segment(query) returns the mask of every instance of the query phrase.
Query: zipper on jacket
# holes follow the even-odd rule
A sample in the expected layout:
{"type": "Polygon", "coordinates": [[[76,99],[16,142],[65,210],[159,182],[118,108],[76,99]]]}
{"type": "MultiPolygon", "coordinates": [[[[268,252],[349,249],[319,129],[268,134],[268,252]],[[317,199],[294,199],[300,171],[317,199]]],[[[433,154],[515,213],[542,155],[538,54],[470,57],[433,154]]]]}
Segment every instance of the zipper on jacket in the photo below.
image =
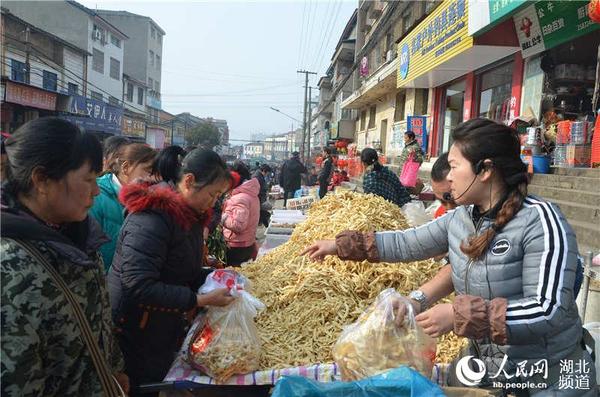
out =
{"type": "MultiPolygon", "coordinates": [[[[472,266],[474,262],[472,259],[469,259],[465,276],[465,294],[469,295],[469,285],[468,280],[470,271],[472,266]]],[[[481,359],[481,353],[480,348],[478,343],[474,338],[473,343],[473,345],[476,351],[477,357],[481,359]]],[[[475,231],[475,235],[477,235],[485,217],[481,217],[477,223],[476,226],[475,231]]]]}

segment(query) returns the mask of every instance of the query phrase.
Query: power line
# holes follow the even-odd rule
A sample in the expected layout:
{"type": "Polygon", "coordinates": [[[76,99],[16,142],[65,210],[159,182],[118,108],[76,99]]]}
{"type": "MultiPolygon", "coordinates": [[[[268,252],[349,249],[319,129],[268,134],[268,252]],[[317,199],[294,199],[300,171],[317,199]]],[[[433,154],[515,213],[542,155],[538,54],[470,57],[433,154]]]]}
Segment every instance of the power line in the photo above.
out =
{"type": "MultiPolygon", "coordinates": [[[[323,47],[323,51],[321,55],[314,60],[318,63],[318,69],[314,68],[314,70],[321,70],[323,63],[324,58],[327,53],[327,49],[330,48],[331,38],[334,37],[333,34],[337,19],[340,13],[343,4],[340,0],[335,16],[333,17],[331,26],[326,39],[322,42],[324,43],[323,47]]],[[[334,50],[335,52],[335,47],[334,50]]]]}
{"type": "MultiPolygon", "coordinates": [[[[335,1],[328,3],[328,7],[325,13],[325,19],[328,23],[323,23],[323,28],[321,31],[320,37],[325,37],[326,34],[334,18],[333,18],[335,7],[338,3],[335,1]],[[329,6],[333,5],[333,7],[329,6]]],[[[319,58],[324,44],[324,40],[321,40],[321,44],[315,56],[315,61],[319,58]]],[[[315,65],[313,64],[312,70],[315,70],[315,65]]]]}
{"type": "Polygon", "coordinates": [[[302,17],[301,31],[300,35],[299,46],[297,62],[297,67],[300,68],[301,54],[303,46],[304,34],[304,25],[305,21],[306,7],[307,1],[305,0],[304,5],[302,17]]]}
{"type": "Polygon", "coordinates": [[[300,66],[304,64],[304,62],[306,54],[306,48],[308,48],[308,43],[307,45],[308,40],[310,37],[310,33],[309,31],[311,19],[312,5],[312,0],[308,0],[308,5],[307,22],[307,26],[305,31],[303,37],[306,37],[306,40],[304,40],[301,55],[300,66]]]}

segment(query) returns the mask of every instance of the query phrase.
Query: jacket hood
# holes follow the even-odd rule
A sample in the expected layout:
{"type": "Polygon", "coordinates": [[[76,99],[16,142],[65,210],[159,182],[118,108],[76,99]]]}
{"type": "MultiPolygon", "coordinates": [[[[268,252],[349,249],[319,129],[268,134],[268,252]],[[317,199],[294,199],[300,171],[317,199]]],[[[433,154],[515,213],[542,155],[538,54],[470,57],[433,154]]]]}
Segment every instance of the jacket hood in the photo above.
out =
{"type": "Polygon", "coordinates": [[[83,222],[75,222],[64,225],[59,231],[43,223],[23,208],[7,194],[3,191],[2,199],[1,224],[2,222],[1,235],[4,238],[19,239],[31,241],[42,241],[58,254],[76,265],[87,267],[93,267],[97,266],[95,255],[101,245],[111,240],[104,233],[96,220],[89,216],[83,222]]]}
{"type": "Polygon", "coordinates": [[[192,225],[199,220],[199,216],[184,200],[182,196],[165,183],[154,184],[149,182],[143,182],[141,183],[134,183],[124,186],[119,193],[119,199],[128,213],[142,212],[147,210],[162,212],[170,216],[181,226],[186,230],[191,229],[192,225]]]}
{"type": "Polygon", "coordinates": [[[258,195],[260,191],[260,185],[259,181],[255,178],[251,178],[251,179],[244,182],[239,186],[236,188],[232,190],[232,196],[237,194],[244,193],[254,196],[258,196],[258,195]]]}
{"type": "Polygon", "coordinates": [[[113,178],[113,173],[109,173],[97,178],[97,182],[98,186],[102,193],[106,194],[111,196],[118,197],[119,191],[119,187],[114,183],[113,178]]]}

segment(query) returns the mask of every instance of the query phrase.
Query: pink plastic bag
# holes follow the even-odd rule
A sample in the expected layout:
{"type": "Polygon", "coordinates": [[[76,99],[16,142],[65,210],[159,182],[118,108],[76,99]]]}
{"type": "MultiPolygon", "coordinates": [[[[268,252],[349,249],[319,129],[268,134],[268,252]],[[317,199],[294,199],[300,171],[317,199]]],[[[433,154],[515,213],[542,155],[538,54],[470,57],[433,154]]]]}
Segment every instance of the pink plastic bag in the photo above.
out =
{"type": "Polygon", "coordinates": [[[401,184],[405,187],[415,187],[417,182],[418,172],[420,167],[419,163],[414,161],[414,153],[410,153],[408,160],[404,164],[401,172],[400,179],[401,184]]]}

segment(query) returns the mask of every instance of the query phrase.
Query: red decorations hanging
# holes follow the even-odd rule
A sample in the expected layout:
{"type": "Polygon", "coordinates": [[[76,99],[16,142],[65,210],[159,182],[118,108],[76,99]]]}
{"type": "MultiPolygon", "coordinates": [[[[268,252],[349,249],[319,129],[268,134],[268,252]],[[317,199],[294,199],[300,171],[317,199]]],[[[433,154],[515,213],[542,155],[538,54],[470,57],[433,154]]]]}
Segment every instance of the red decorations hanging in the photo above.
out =
{"type": "Polygon", "coordinates": [[[600,0],[591,0],[588,6],[588,13],[591,20],[597,23],[600,23],[600,0]]]}

